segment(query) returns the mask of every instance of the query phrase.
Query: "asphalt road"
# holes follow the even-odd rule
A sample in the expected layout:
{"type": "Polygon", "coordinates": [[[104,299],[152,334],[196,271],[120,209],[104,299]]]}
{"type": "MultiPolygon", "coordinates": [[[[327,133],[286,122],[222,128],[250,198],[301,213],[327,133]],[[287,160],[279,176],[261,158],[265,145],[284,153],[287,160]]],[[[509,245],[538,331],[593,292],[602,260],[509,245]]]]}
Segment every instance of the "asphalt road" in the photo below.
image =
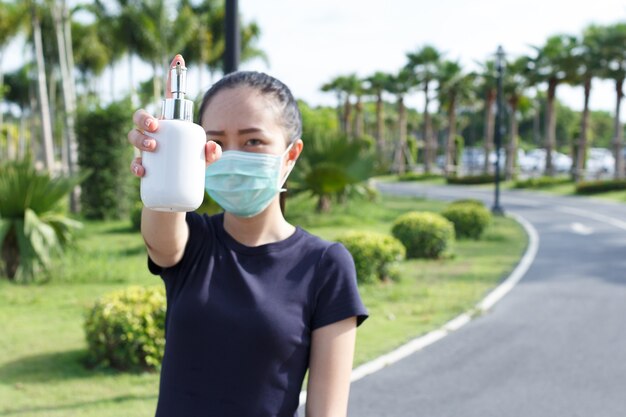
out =
{"type": "MultiPolygon", "coordinates": [[[[501,202],[506,212],[521,215],[537,229],[539,237],[539,248],[533,264],[516,287],[491,310],[445,338],[382,370],[354,382],[351,387],[349,417],[576,417],[626,417],[626,206],[589,199],[550,196],[523,192],[503,192],[501,202]]],[[[493,191],[479,188],[426,186],[413,183],[380,185],[382,192],[448,200],[471,197],[481,199],[491,206],[493,191]]]]}

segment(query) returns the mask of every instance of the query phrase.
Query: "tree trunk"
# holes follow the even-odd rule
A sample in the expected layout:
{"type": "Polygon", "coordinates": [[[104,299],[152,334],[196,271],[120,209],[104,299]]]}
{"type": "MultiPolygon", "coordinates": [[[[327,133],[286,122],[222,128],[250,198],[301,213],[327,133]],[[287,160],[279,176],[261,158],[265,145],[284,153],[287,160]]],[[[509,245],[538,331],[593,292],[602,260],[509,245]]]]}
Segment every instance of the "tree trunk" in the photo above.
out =
{"type": "Polygon", "coordinates": [[[511,111],[510,118],[510,136],[507,148],[505,176],[507,180],[513,179],[515,172],[516,160],[518,144],[518,133],[517,110],[519,100],[519,96],[513,96],[510,100],[511,111]]]}
{"type": "Polygon", "coordinates": [[[319,196],[319,197],[316,210],[318,213],[326,213],[330,211],[331,205],[331,199],[329,195],[323,194],[319,196]]]}
{"type": "Polygon", "coordinates": [[[406,172],[406,168],[405,157],[404,153],[406,146],[407,135],[406,116],[406,111],[403,100],[403,96],[398,96],[398,128],[399,138],[398,145],[395,151],[394,162],[395,168],[397,173],[401,175],[406,172]]]}
{"type": "Polygon", "coordinates": [[[355,106],[355,129],[354,134],[355,138],[359,138],[363,136],[364,127],[363,112],[363,106],[360,95],[357,95],[357,100],[355,106]]]}
{"type": "Polygon", "coordinates": [[[580,136],[578,141],[578,145],[576,149],[574,176],[574,180],[577,182],[584,178],[585,167],[588,143],[587,135],[589,123],[589,102],[592,83],[592,78],[590,77],[585,79],[584,86],[584,104],[581,122],[580,136]]]}
{"type": "Polygon", "coordinates": [[[556,130],[556,115],[554,109],[554,103],[556,95],[556,89],[558,84],[556,80],[550,80],[548,85],[547,104],[546,119],[547,117],[545,146],[546,150],[546,158],[545,175],[550,176],[554,176],[554,170],[552,158],[552,153],[556,146],[556,140],[555,136],[556,130]]]}
{"type": "Polygon", "coordinates": [[[431,118],[428,107],[430,102],[429,91],[429,83],[427,79],[424,84],[424,93],[425,99],[423,115],[424,121],[423,133],[424,143],[424,169],[426,173],[430,173],[434,162],[436,158],[436,142],[433,135],[431,118]]]}
{"type": "Polygon", "coordinates": [[[39,98],[39,104],[41,115],[41,121],[43,140],[43,148],[45,168],[51,173],[54,174],[54,151],[49,103],[46,81],[45,65],[43,53],[43,49],[40,22],[34,2],[31,6],[31,15],[33,30],[33,36],[37,68],[37,75],[39,98]]]}
{"type": "Polygon", "coordinates": [[[160,77],[158,73],[158,65],[157,61],[152,63],[153,77],[153,102],[155,106],[159,103],[162,92],[161,93],[161,88],[160,77]]]}
{"type": "Polygon", "coordinates": [[[346,135],[348,139],[350,139],[352,135],[352,127],[350,122],[351,116],[352,107],[350,101],[350,95],[348,94],[347,93],[344,105],[343,123],[344,127],[344,132],[346,135]]]}
{"type": "Polygon", "coordinates": [[[623,144],[623,132],[620,115],[621,106],[621,102],[624,95],[623,92],[623,85],[624,79],[622,78],[617,80],[615,85],[616,89],[616,106],[614,124],[614,139],[613,143],[615,163],[615,178],[618,179],[624,178],[624,159],[622,150],[623,144]]]}
{"type": "Polygon", "coordinates": [[[9,280],[14,281],[20,262],[20,254],[16,234],[14,228],[8,232],[4,240],[2,243],[1,254],[5,269],[5,273],[9,280]]]}
{"type": "Polygon", "coordinates": [[[450,100],[448,108],[448,132],[446,144],[446,151],[444,173],[447,177],[453,170],[453,157],[455,144],[456,128],[456,118],[455,99],[453,96],[450,100]]]}
{"type": "Polygon", "coordinates": [[[492,167],[489,156],[494,147],[495,112],[494,105],[496,98],[496,90],[490,89],[487,93],[485,103],[485,125],[484,127],[485,131],[484,154],[485,156],[483,170],[485,174],[487,174],[492,171],[492,167]]]}
{"type": "MultiPolygon", "coordinates": [[[[71,177],[77,174],[77,144],[75,128],[76,99],[74,86],[73,67],[73,53],[71,43],[71,39],[67,40],[67,36],[71,37],[71,29],[69,29],[69,14],[65,0],[63,0],[61,6],[63,10],[59,11],[55,2],[52,3],[52,10],[54,18],[57,41],[62,82],[62,89],[64,105],[65,139],[64,147],[67,161],[67,174],[71,177]]],[[[80,190],[77,185],[70,194],[70,211],[77,214],[80,210],[79,203],[80,190]]]]}
{"type": "Polygon", "coordinates": [[[385,154],[384,145],[384,113],[382,93],[377,94],[376,111],[376,138],[378,153],[381,157],[385,154]]]}

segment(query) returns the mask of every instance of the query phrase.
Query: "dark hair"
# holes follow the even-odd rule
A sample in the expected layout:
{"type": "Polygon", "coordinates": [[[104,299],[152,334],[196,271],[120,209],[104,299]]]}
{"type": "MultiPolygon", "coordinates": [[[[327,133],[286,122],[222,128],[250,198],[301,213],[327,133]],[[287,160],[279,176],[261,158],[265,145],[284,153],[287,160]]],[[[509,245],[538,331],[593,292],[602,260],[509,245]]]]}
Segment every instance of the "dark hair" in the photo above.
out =
{"type": "Polygon", "coordinates": [[[265,95],[271,96],[280,107],[282,122],[288,137],[288,144],[301,137],[302,131],[302,117],[296,101],[288,87],[279,80],[264,73],[253,71],[238,71],[227,75],[214,84],[204,95],[199,111],[199,121],[202,125],[202,118],[205,111],[213,97],[221,90],[243,86],[252,88],[260,92],[265,95]]]}
{"type": "MultiPolygon", "coordinates": [[[[264,73],[253,71],[238,71],[227,75],[211,86],[211,87],[205,94],[199,109],[199,124],[202,124],[202,117],[211,100],[218,92],[228,88],[232,89],[240,86],[253,88],[265,95],[271,96],[279,106],[281,111],[281,119],[288,138],[288,143],[291,143],[302,136],[302,117],[296,101],[288,87],[279,80],[264,73]]],[[[280,193],[280,207],[283,214],[286,212],[286,192],[280,193]]]]}

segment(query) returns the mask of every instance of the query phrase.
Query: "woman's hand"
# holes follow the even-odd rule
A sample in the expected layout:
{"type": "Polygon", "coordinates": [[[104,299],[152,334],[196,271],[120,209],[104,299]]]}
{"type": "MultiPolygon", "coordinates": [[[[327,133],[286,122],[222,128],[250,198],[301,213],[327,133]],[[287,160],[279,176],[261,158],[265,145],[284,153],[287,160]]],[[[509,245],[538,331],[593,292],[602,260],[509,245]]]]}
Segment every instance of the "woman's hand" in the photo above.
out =
{"type": "MultiPolygon", "coordinates": [[[[157,131],[159,126],[159,120],[143,109],[138,109],[133,116],[133,121],[136,127],[130,131],[127,136],[131,145],[143,152],[154,152],[158,145],[155,139],[145,134],[146,132],[153,133],[157,131]]],[[[213,141],[207,141],[205,148],[205,155],[207,166],[220,158],[222,151],[220,146],[213,141]]],[[[138,177],[143,177],[145,170],[143,166],[141,156],[133,159],[130,166],[131,171],[138,177]]],[[[170,68],[175,67],[177,62],[184,64],[184,58],[180,55],[176,55],[170,64],[170,68]]],[[[166,86],[166,97],[171,97],[170,82],[169,70],[166,86]]]]}

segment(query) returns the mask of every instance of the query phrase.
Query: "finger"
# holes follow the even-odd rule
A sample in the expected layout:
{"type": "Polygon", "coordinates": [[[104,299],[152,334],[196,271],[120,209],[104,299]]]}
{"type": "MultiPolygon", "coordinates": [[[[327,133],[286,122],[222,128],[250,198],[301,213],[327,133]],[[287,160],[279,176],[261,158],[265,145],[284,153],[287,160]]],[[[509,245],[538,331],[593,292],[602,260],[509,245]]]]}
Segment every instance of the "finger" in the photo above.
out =
{"type": "Polygon", "coordinates": [[[222,150],[220,145],[213,141],[208,141],[205,147],[206,164],[208,165],[218,160],[221,156],[222,150]]]}
{"type": "Polygon", "coordinates": [[[185,66],[185,62],[183,57],[179,54],[177,54],[173,59],[167,72],[166,91],[166,98],[170,98],[172,97],[171,86],[171,72],[169,69],[176,67],[177,63],[179,63],[183,67],[185,66]]]}
{"type": "Polygon", "coordinates": [[[149,132],[153,132],[157,130],[158,126],[158,120],[145,110],[143,109],[138,109],[133,115],[133,121],[137,128],[137,129],[144,130],[149,132]]]}
{"type": "Polygon", "coordinates": [[[145,173],[145,169],[142,165],[142,161],[141,157],[139,157],[132,160],[130,167],[131,171],[134,175],[138,177],[142,177],[145,173]]]}
{"type": "Polygon", "coordinates": [[[157,145],[156,140],[148,136],[138,129],[133,129],[127,134],[130,144],[141,150],[150,152],[155,150],[157,145]]]}

